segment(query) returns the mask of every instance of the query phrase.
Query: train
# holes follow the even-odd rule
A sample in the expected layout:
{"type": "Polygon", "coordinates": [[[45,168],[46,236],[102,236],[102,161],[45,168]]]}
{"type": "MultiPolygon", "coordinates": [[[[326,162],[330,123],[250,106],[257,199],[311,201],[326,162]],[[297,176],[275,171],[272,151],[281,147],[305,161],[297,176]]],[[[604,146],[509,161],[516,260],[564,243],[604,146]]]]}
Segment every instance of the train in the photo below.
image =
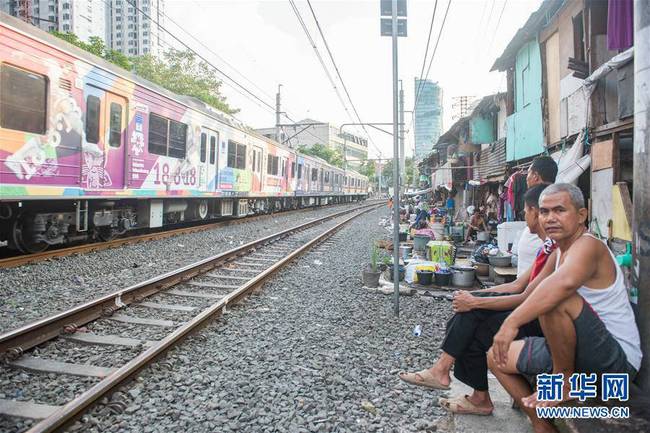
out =
{"type": "Polygon", "coordinates": [[[173,93],[16,18],[0,12],[0,244],[27,254],[42,251],[51,246],[86,240],[107,240],[135,229],[158,228],[173,224],[223,217],[237,217],[305,207],[364,200],[367,196],[368,178],[352,170],[344,170],[260,135],[233,117],[211,107],[197,99],[173,93]]]}

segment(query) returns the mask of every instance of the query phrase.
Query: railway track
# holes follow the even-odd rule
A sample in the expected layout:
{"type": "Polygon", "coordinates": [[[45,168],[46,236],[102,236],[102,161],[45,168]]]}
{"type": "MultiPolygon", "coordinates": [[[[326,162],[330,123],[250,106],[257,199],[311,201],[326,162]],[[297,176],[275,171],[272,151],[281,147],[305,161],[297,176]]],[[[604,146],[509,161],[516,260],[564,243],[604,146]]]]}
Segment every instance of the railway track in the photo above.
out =
{"type": "Polygon", "coordinates": [[[153,240],[163,239],[175,236],[205,231],[217,228],[246,223],[275,217],[280,214],[287,215],[312,211],[315,208],[303,208],[305,209],[292,210],[279,213],[253,216],[242,218],[178,228],[159,232],[149,233],[121,238],[117,238],[106,242],[96,242],[45,251],[44,252],[24,255],[24,254],[4,258],[0,258],[0,269],[21,266],[26,264],[35,263],[48,260],[53,258],[69,256],[75,254],[81,254],[89,252],[99,251],[153,240]]]}
{"type": "MultiPolygon", "coordinates": [[[[352,219],[377,208],[377,203],[343,211],[274,234],[132,286],[0,335],[0,353],[9,367],[29,370],[43,374],[68,375],[94,378],[95,384],[80,395],[60,406],[5,399],[0,399],[0,415],[40,420],[27,431],[31,433],[59,431],[79,417],[91,406],[123,384],[189,335],[263,284],[283,267],[314,246],[324,242],[352,219]],[[119,367],[107,367],[47,358],[48,345],[65,339],[66,344],[132,348],[140,353],[119,367]],[[140,335],[126,335],[123,327],[133,329],[142,326],[170,331],[160,331],[161,338],[149,339],[140,335]],[[92,332],[111,328],[113,333],[92,332]],[[164,314],[162,320],[157,314],[164,314]]],[[[38,401],[38,395],[32,395],[30,399],[38,401]]]]}

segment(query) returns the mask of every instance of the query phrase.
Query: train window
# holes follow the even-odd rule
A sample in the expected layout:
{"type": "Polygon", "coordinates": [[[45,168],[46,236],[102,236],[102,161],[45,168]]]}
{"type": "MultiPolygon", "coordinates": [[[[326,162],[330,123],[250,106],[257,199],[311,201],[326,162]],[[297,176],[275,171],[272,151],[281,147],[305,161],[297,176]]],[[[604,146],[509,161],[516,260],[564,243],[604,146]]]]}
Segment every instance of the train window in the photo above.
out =
{"type": "Polygon", "coordinates": [[[262,151],[260,150],[258,150],[257,166],[257,170],[260,174],[261,173],[262,163],[262,151]]]}
{"type": "Polygon", "coordinates": [[[327,172],[325,172],[325,183],[329,183],[329,171],[327,172]]]}
{"type": "Polygon", "coordinates": [[[236,167],[239,169],[246,169],[246,146],[242,144],[237,144],[237,160],[236,158],[237,163],[236,167]]]}
{"type": "Polygon", "coordinates": [[[236,168],[236,162],[237,144],[234,142],[229,140],[228,143],[228,149],[227,166],[231,168],[236,168]]]}
{"type": "Polygon", "coordinates": [[[237,143],[229,139],[228,144],[228,153],[227,166],[231,168],[244,169],[246,168],[246,146],[242,144],[237,143]]]}
{"type": "Polygon", "coordinates": [[[257,151],[255,150],[253,150],[252,155],[252,167],[253,171],[254,171],[256,167],[256,163],[257,151]]]}
{"type": "Polygon", "coordinates": [[[313,168],[311,172],[311,180],[313,181],[317,181],[318,179],[318,169],[314,168],[313,168]]]}
{"type": "Polygon", "coordinates": [[[120,104],[113,102],[110,107],[110,114],[109,137],[109,145],[112,147],[120,147],[122,140],[122,107],[120,104]]]}
{"type": "Polygon", "coordinates": [[[149,126],[148,149],[149,153],[166,156],[167,154],[168,126],[168,120],[160,116],[151,113],[149,117],[149,126]]]}
{"type": "Polygon", "coordinates": [[[297,175],[298,179],[301,179],[302,177],[302,171],[303,165],[298,163],[297,165],[298,171],[297,175]]]}
{"type": "Polygon", "coordinates": [[[201,133],[200,148],[200,162],[203,163],[206,161],[207,149],[207,134],[205,133],[201,133]]]}
{"type": "Polygon", "coordinates": [[[210,150],[209,163],[211,164],[215,164],[216,158],[216,141],[217,141],[215,136],[211,136],[210,139],[210,150]]]}
{"type": "Polygon", "coordinates": [[[279,161],[280,161],[281,169],[281,176],[284,177],[286,176],[286,163],[284,158],[280,158],[279,161]]]}
{"type": "Polygon", "coordinates": [[[4,128],[39,134],[44,134],[46,130],[46,120],[47,90],[48,82],[46,77],[6,65],[1,65],[0,70],[0,126],[4,128]]]}
{"type": "Polygon", "coordinates": [[[186,153],[187,131],[187,125],[183,123],[172,120],[170,120],[169,131],[169,135],[168,156],[176,158],[184,158],[186,153]]]}
{"type": "Polygon", "coordinates": [[[85,131],[86,135],[86,141],[89,143],[98,143],[99,139],[99,134],[100,112],[101,101],[99,97],[92,95],[88,95],[86,102],[86,127],[85,131]]]}
{"type": "Polygon", "coordinates": [[[296,164],[296,162],[294,161],[291,166],[291,178],[295,178],[296,164]]]}

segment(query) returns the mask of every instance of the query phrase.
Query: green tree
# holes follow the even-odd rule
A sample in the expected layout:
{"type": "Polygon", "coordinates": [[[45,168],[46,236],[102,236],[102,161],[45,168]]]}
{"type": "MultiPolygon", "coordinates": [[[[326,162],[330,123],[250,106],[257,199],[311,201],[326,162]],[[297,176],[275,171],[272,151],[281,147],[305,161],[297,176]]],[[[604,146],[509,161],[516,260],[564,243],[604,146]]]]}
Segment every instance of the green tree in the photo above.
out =
{"type": "Polygon", "coordinates": [[[172,48],[165,52],[162,60],[150,55],[145,55],[131,58],[134,73],[175,93],[194,97],[221,111],[231,114],[239,112],[228,104],[225,97],[221,95],[220,88],[222,83],[215,75],[210,65],[203,61],[198,61],[194,52],[177,50],[172,48]]]}
{"type": "Polygon", "coordinates": [[[361,164],[358,170],[359,173],[367,177],[368,179],[372,180],[375,178],[376,174],[376,168],[375,161],[372,161],[364,160],[361,164]]]}
{"type": "MultiPolygon", "coordinates": [[[[382,171],[382,176],[384,180],[384,185],[393,186],[393,160],[389,159],[383,166],[382,171]]],[[[405,161],[406,178],[406,182],[405,186],[410,187],[413,183],[413,158],[406,158],[405,161]]],[[[417,166],[416,168],[416,177],[417,175],[417,166]]],[[[403,175],[401,179],[404,179],[403,175]]]]}
{"type": "Polygon", "coordinates": [[[317,143],[309,147],[302,145],[298,147],[298,151],[303,154],[318,157],[337,167],[342,168],[344,167],[344,161],[342,153],[337,149],[333,149],[329,147],[322,144],[317,143]]]}
{"type": "Polygon", "coordinates": [[[132,64],[128,57],[118,51],[113,50],[106,47],[103,40],[97,36],[90,37],[88,42],[81,41],[74,33],[63,33],[56,31],[50,32],[55,36],[68,42],[91,53],[127,70],[131,70],[132,64]]]}

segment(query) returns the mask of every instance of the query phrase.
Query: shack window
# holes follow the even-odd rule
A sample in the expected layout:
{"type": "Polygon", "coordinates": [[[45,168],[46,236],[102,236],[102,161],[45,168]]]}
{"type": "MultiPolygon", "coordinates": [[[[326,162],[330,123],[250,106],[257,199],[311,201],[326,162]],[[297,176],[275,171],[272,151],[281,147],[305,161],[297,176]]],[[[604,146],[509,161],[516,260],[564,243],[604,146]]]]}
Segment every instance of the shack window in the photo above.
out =
{"type": "Polygon", "coordinates": [[[210,148],[209,163],[211,164],[215,164],[216,158],[216,137],[211,135],[210,140],[210,148]]]}
{"type": "Polygon", "coordinates": [[[110,106],[110,114],[109,137],[109,145],[112,147],[120,147],[122,140],[122,107],[120,104],[113,102],[110,106]]]}
{"type": "Polygon", "coordinates": [[[89,143],[98,143],[99,139],[99,129],[101,106],[101,100],[97,96],[91,95],[87,97],[86,106],[86,141],[89,143]]]}
{"type": "Polygon", "coordinates": [[[203,163],[206,161],[207,149],[207,134],[205,133],[201,133],[200,150],[200,162],[203,163]]]}
{"type": "Polygon", "coordinates": [[[584,62],[585,60],[584,37],[583,15],[581,11],[577,16],[573,17],[573,35],[574,53],[574,57],[576,60],[584,62]]]}
{"type": "Polygon", "coordinates": [[[39,134],[44,134],[46,130],[47,78],[42,75],[36,74],[3,64],[0,68],[0,127],[5,128],[39,134]]]}

